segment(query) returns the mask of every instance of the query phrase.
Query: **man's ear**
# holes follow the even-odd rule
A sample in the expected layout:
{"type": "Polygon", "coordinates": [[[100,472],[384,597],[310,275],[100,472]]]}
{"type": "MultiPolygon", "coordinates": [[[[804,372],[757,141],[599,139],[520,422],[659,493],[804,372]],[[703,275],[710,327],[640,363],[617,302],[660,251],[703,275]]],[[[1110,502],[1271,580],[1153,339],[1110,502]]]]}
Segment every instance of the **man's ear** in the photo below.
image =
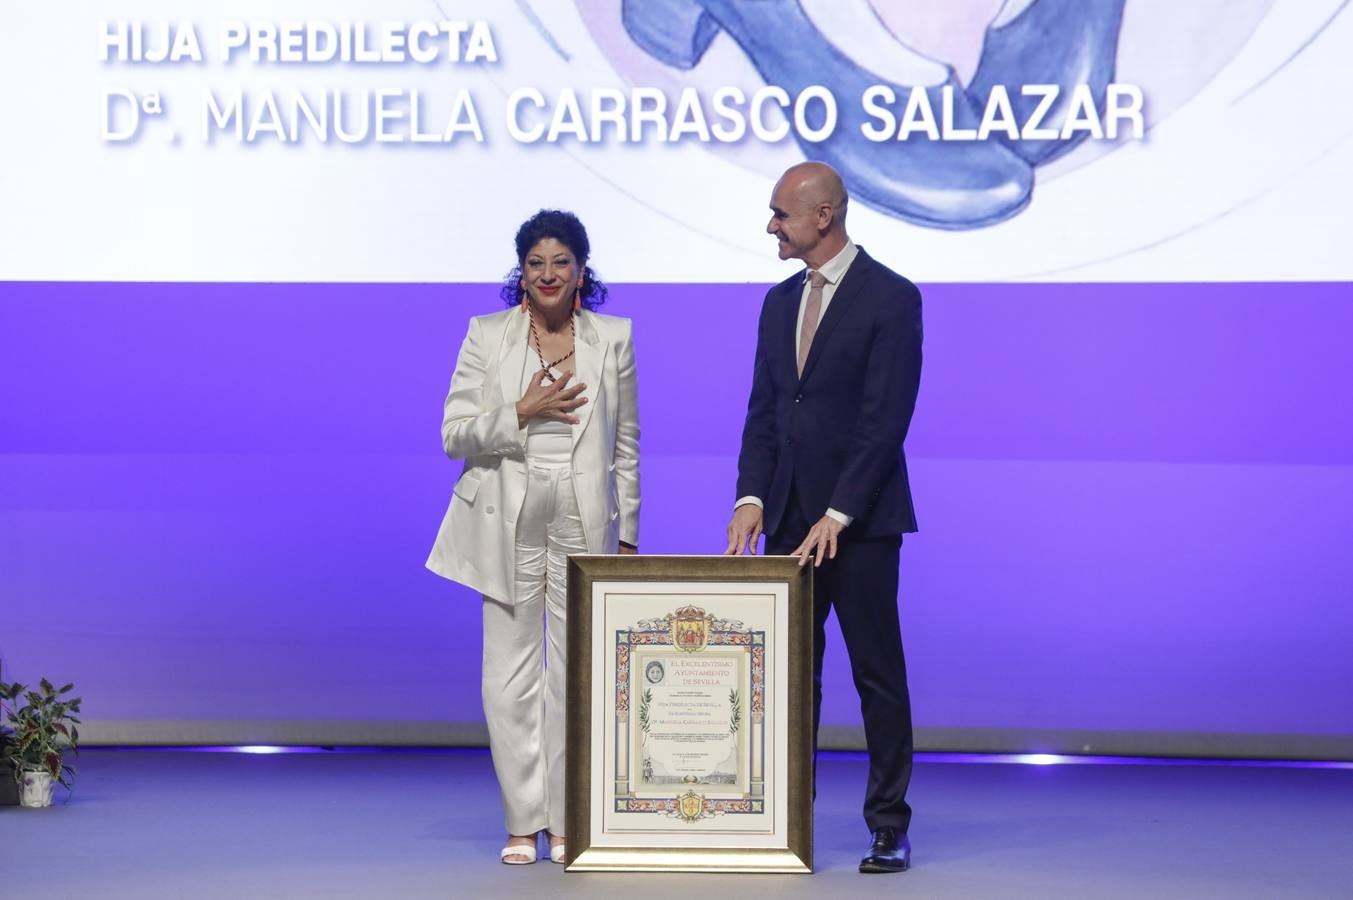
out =
{"type": "Polygon", "coordinates": [[[834,220],[834,211],[831,203],[822,203],[817,208],[818,230],[825,232],[829,230],[834,220]]]}

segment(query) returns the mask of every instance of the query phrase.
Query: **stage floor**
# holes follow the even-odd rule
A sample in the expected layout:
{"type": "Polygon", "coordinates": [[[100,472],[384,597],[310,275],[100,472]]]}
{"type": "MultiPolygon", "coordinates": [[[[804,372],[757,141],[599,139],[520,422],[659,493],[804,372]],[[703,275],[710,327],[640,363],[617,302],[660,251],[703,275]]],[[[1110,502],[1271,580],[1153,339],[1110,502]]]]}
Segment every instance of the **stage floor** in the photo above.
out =
{"type": "Polygon", "coordinates": [[[822,754],[816,812],[816,874],[808,876],[569,874],[548,862],[513,868],[497,862],[501,836],[497,788],[487,751],[348,751],[269,755],[214,752],[87,750],[79,760],[79,781],[70,803],[47,810],[0,809],[0,895],[64,898],[409,898],[584,897],[595,900],[647,897],[708,897],[736,891],[739,899],[878,896],[880,892],[918,898],[1353,898],[1353,768],[1299,768],[1234,765],[1034,765],[921,758],[912,784],[914,868],[905,874],[865,876],[855,870],[869,838],[858,813],[867,764],[859,754],[822,754]]]}

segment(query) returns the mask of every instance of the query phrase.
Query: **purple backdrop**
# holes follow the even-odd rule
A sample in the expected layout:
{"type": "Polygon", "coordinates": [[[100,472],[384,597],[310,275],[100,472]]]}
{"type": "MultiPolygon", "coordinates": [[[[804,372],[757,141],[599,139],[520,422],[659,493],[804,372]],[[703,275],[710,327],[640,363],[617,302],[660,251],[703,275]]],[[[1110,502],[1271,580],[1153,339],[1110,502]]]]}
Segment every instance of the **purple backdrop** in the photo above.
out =
{"type": "MultiPolygon", "coordinates": [[[[481,285],[71,284],[0,283],[0,650],[9,677],[76,680],[90,720],[480,721],[478,598],[421,568],[459,468],[440,454],[440,406],[468,315],[498,308],[494,287],[481,285]]],[[[922,531],[904,544],[901,607],[917,723],[922,729],[1071,730],[1353,737],[1348,688],[1353,684],[1353,416],[1348,413],[1353,377],[1353,292],[1347,284],[948,285],[925,287],[926,357],[920,403],[908,443],[922,531]]],[[[616,285],[608,311],[634,317],[641,388],[644,552],[698,553],[722,550],[762,285],[616,285]]],[[[828,654],[826,725],[851,726],[859,718],[843,650],[834,635],[828,654]]]]}

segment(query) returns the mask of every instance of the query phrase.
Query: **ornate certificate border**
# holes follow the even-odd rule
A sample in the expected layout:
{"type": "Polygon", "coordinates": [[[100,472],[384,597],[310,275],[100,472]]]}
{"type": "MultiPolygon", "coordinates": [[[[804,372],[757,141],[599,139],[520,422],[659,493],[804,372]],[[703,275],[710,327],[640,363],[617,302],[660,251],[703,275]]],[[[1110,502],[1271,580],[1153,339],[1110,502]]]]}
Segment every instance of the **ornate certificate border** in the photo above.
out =
{"type": "Polygon", "coordinates": [[[812,574],[790,557],[582,556],[569,558],[567,764],[568,871],[610,870],[811,872],[811,756],[812,574]]]}

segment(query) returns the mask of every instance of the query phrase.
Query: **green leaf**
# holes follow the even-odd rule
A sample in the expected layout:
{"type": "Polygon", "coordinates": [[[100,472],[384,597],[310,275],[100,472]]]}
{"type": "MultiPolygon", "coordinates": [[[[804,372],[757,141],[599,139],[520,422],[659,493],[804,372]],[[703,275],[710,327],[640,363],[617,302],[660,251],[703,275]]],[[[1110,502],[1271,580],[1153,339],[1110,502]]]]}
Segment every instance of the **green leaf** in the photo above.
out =
{"type": "Polygon", "coordinates": [[[57,690],[57,694],[63,694],[67,693],[73,689],[74,685],[73,683],[68,683],[63,686],[57,690]]]}

